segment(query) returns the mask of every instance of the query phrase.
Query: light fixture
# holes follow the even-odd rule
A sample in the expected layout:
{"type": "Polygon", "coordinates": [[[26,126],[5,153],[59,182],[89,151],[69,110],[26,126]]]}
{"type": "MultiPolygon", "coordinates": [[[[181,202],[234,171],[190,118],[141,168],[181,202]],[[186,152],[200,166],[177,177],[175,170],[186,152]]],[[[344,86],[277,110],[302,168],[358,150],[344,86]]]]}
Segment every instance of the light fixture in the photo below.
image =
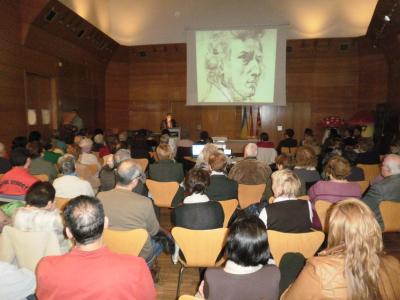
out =
{"type": "Polygon", "coordinates": [[[390,22],[391,20],[391,19],[389,15],[385,15],[384,18],[384,19],[386,22],[390,22]]]}

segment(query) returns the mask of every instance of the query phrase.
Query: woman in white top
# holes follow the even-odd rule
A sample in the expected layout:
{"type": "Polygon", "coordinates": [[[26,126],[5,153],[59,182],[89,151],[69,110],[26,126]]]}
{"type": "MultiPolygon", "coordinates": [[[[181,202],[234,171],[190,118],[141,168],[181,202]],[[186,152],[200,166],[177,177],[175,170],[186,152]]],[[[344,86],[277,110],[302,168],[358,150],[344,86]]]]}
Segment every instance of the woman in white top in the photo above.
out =
{"type": "Polygon", "coordinates": [[[78,159],[79,163],[86,165],[96,165],[97,167],[97,171],[99,171],[101,167],[101,166],[96,156],[91,151],[93,144],[92,140],[88,138],[83,138],[79,143],[79,147],[81,148],[82,152],[78,159]]]}

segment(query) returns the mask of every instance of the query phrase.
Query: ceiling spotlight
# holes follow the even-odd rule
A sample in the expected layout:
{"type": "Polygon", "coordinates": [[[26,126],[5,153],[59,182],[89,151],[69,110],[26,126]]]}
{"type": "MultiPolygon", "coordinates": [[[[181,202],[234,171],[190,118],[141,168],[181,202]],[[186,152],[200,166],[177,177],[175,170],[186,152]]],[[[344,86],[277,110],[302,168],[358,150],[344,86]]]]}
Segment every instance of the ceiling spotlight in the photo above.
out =
{"type": "Polygon", "coordinates": [[[389,15],[385,15],[384,18],[384,19],[386,22],[390,22],[391,20],[391,19],[389,15]]]}

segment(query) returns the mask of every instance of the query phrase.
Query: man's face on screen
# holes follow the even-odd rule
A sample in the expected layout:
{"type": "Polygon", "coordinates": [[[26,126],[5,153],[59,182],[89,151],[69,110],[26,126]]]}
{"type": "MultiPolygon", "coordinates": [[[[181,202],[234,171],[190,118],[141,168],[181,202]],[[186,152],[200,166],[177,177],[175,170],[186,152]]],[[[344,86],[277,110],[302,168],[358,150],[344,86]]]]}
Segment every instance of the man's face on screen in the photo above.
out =
{"type": "Polygon", "coordinates": [[[233,39],[230,43],[230,55],[225,63],[224,70],[224,79],[226,87],[232,90],[234,98],[234,100],[246,100],[251,97],[254,96],[256,89],[262,70],[261,66],[262,62],[262,49],[259,40],[250,38],[245,40],[233,39]]]}

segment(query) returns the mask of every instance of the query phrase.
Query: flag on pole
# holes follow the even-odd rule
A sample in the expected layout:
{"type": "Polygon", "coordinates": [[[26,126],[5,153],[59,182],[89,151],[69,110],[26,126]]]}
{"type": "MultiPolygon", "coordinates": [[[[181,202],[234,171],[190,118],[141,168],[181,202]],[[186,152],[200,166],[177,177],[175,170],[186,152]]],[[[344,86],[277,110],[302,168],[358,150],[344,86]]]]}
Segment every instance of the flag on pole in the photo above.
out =
{"type": "Polygon", "coordinates": [[[262,123],[261,122],[260,107],[258,107],[257,117],[256,124],[256,136],[259,136],[261,132],[261,127],[262,123]]]}
{"type": "Polygon", "coordinates": [[[247,112],[246,107],[243,107],[242,117],[242,121],[241,132],[240,134],[241,138],[247,138],[248,134],[248,127],[247,116],[247,112]]]}
{"type": "Polygon", "coordinates": [[[254,131],[253,116],[252,106],[250,106],[249,121],[249,136],[253,137],[254,135],[254,131]]]}

